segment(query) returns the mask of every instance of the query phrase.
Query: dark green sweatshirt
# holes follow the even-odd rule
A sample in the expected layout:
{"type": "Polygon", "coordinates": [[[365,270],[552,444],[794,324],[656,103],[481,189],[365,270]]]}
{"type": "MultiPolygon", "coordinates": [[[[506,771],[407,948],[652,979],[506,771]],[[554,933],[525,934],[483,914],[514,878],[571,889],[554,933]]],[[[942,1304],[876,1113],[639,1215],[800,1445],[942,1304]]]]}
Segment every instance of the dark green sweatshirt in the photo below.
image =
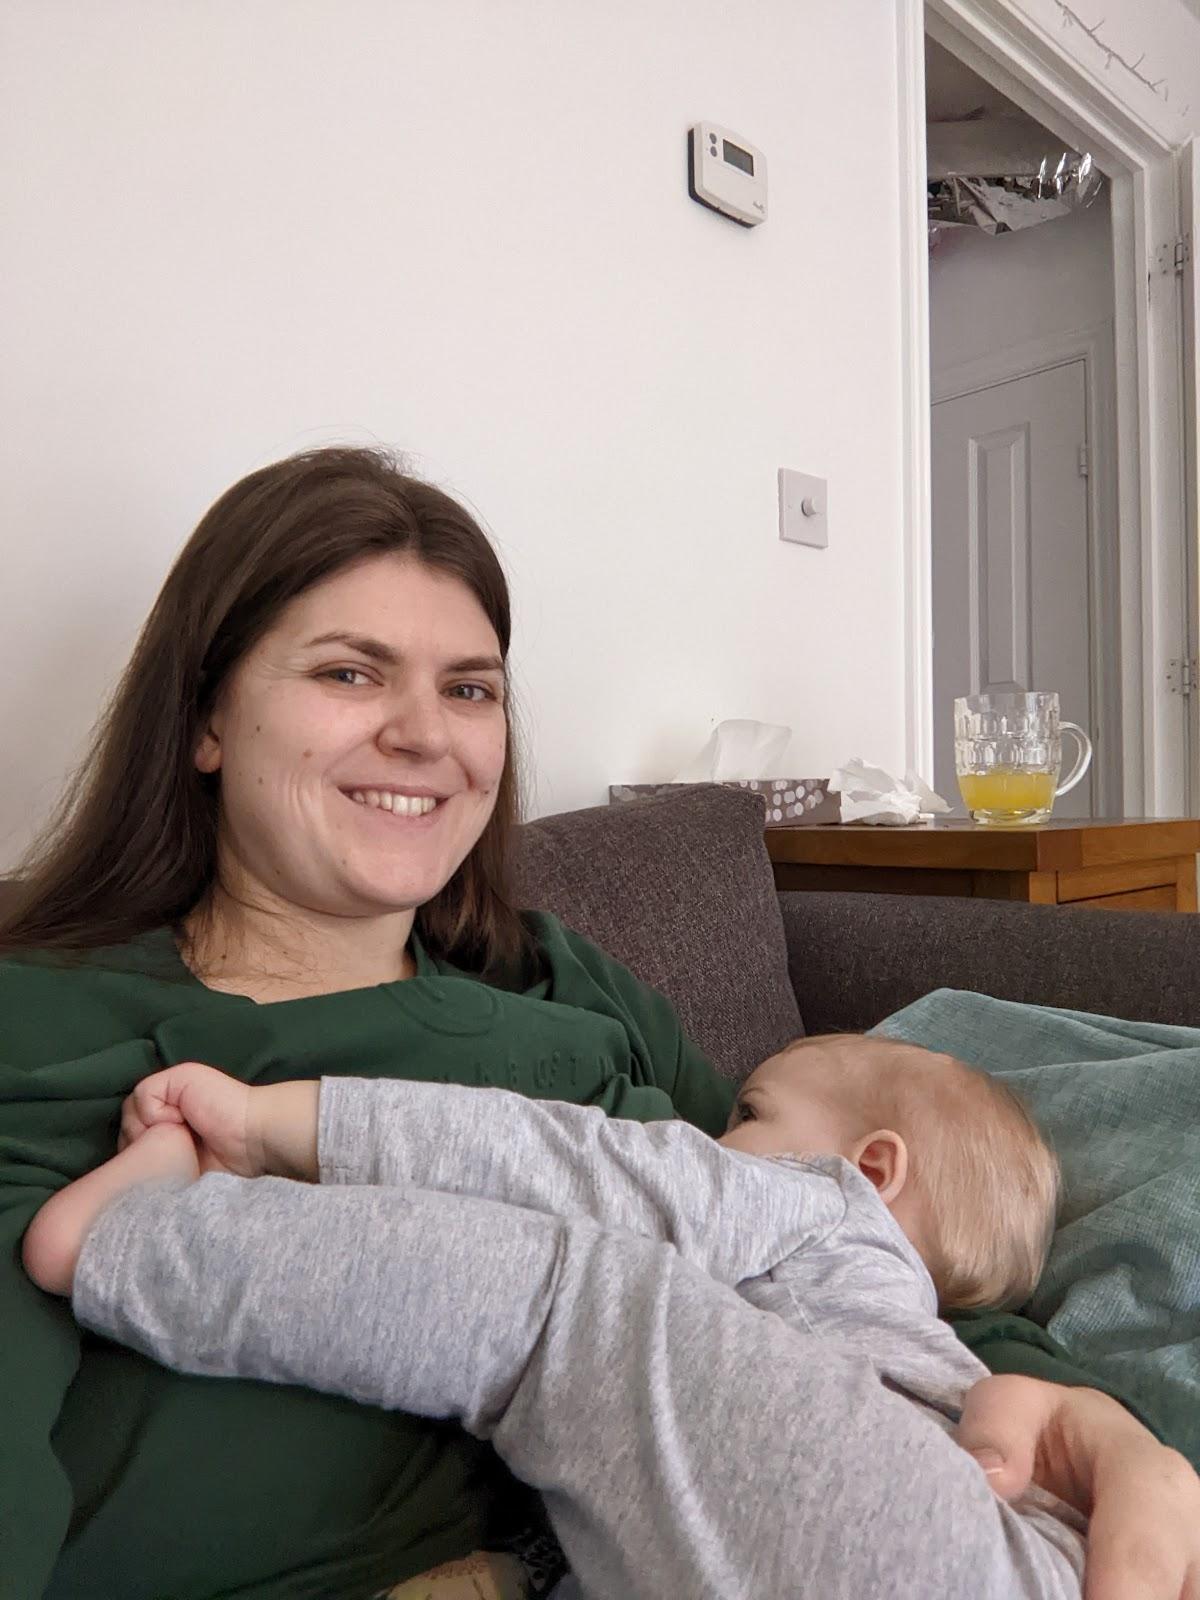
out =
{"type": "Polygon", "coordinates": [[[19,1239],[35,1211],[54,1190],[113,1154],[121,1101],[139,1079],[167,1064],[200,1059],[254,1083],[341,1074],[499,1085],[539,1097],[602,1105],[610,1114],[652,1120],[681,1116],[715,1135],[724,1128],[734,1091],[684,1035],[669,1002],[551,916],[529,913],[552,975],[522,995],[488,987],[431,958],[414,938],[415,978],[378,987],[265,1005],[205,988],[183,966],[167,929],[76,964],[44,958],[0,962],[0,1366],[5,1394],[0,1439],[0,1600],[208,1600],[228,1596],[273,1600],[360,1600],[450,1557],[461,1556],[525,1521],[529,1493],[512,1482],[490,1451],[460,1431],[305,1391],[176,1375],[78,1330],[65,1303],[40,1293],[20,1270],[19,1239]]]}

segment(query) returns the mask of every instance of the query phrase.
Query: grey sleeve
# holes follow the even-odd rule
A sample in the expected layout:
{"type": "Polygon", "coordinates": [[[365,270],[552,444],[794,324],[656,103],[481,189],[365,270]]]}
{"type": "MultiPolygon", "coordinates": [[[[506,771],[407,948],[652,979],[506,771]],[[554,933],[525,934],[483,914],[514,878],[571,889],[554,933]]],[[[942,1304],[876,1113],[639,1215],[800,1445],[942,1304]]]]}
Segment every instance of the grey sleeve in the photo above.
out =
{"type": "Polygon", "coordinates": [[[791,1167],[730,1151],[682,1120],[647,1123],[608,1117],[599,1108],[530,1099],[507,1090],[390,1080],[322,1079],[318,1147],[322,1183],[404,1186],[469,1195],[574,1218],[587,1217],[603,1226],[666,1242],[718,1280],[733,1284],[766,1272],[779,1261],[808,1247],[841,1220],[845,1203],[836,1185],[791,1167]]]}
{"type": "Polygon", "coordinates": [[[386,1186],[326,1186],[213,1173],[188,1186],[139,1186],[102,1211],[83,1244],[73,1291],[78,1320],[185,1372],[301,1384],[366,1404],[460,1422],[492,1445],[516,1476],[540,1489],[573,1571],[573,1597],[770,1596],[780,1600],[971,1596],[973,1600],[1079,1600],[1082,1541],[997,1502],[977,1464],[907,1402],[881,1384],[869,1364],[831,1339],[806,1336],[763,1314],[660,1243],[473,1197],[386,1186]]]}

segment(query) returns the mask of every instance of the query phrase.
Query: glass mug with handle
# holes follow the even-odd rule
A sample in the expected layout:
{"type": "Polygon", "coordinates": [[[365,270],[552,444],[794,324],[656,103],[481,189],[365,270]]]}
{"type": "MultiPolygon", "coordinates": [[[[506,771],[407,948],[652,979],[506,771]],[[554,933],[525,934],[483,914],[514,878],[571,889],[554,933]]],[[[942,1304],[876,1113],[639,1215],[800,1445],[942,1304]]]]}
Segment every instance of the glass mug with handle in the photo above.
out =
{"type": "Polygon", "coordinates": [[[1022,826],[1041,823],[1050,817],[1055,799],[1076,786],[1086,774],[1092,759],[1092,744],[1087,734],[1075,723],[1061,720],[1057,692],[994,692],[955,699],[955,764],[960,793],[974,821],[995,826],[1022,826]],[[1062,732],[1071,732],[1080,746],[1075,764],[1064,783],[1057,782],[1062,764],[1062,732]]]}

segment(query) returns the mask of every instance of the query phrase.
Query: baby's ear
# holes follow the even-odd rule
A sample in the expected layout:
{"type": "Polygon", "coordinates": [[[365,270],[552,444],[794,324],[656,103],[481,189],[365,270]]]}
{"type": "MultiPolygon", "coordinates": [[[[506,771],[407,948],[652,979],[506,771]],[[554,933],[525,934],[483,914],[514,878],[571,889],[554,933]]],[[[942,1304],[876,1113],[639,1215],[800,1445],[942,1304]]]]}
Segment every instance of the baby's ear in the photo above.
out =
{"type": "Polygon", "coordinates": [[[855,1146],[851,1159],[876,1188],[885,1204],[891,1204],[901,1192],[907,1179],[908,1156],[905,1142],[901,1136],[892,1130],[882,1129],[870,1133],[855,1146]]]}

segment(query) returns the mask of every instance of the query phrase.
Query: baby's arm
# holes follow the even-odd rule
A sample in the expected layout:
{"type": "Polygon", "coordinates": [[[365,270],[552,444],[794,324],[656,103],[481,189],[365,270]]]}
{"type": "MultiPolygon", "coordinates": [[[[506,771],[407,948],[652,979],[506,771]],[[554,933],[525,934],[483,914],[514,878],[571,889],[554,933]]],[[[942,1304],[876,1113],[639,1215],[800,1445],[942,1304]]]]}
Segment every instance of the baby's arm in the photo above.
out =
{"type": "Polygon", "coordinates": [[[321,1082],[318,1146],[321,1178],[325,1183],[403,1185],[476,1196],[570,1217],[588,1217],[601,1225],[667,1241],[714,1277],[731,1284],[759,1275],[827,1230],[841,1215],[842,1200],[835,1186],[729,1150],[683,1120],[646,1123],[608,1117],[599,1108],[530,1099],[509,1091],[404,1081],[327,1078],[321,1082]]]}
{"type": "Polygon", "coordinates": [[[251,1088],[210,1067],[190,1062],[144,1079],[126,1105],[123,1127],[132,1140],[164,1117],[185,1120],[215,1164],[248,1177],[263,1173],[343,1185],[403,1186],[465,1194],[571,1217],[669,1242],[712,1276],[731,1284],[759,1275],[807,1246],[841,1219],[844,1204],[836,1183],[723,1147],[685,1121],[646,1123],[608,1117],[600,1108],[529,1099],[509,1091],[397,1080],[324,1079],[251,1088]]]}

